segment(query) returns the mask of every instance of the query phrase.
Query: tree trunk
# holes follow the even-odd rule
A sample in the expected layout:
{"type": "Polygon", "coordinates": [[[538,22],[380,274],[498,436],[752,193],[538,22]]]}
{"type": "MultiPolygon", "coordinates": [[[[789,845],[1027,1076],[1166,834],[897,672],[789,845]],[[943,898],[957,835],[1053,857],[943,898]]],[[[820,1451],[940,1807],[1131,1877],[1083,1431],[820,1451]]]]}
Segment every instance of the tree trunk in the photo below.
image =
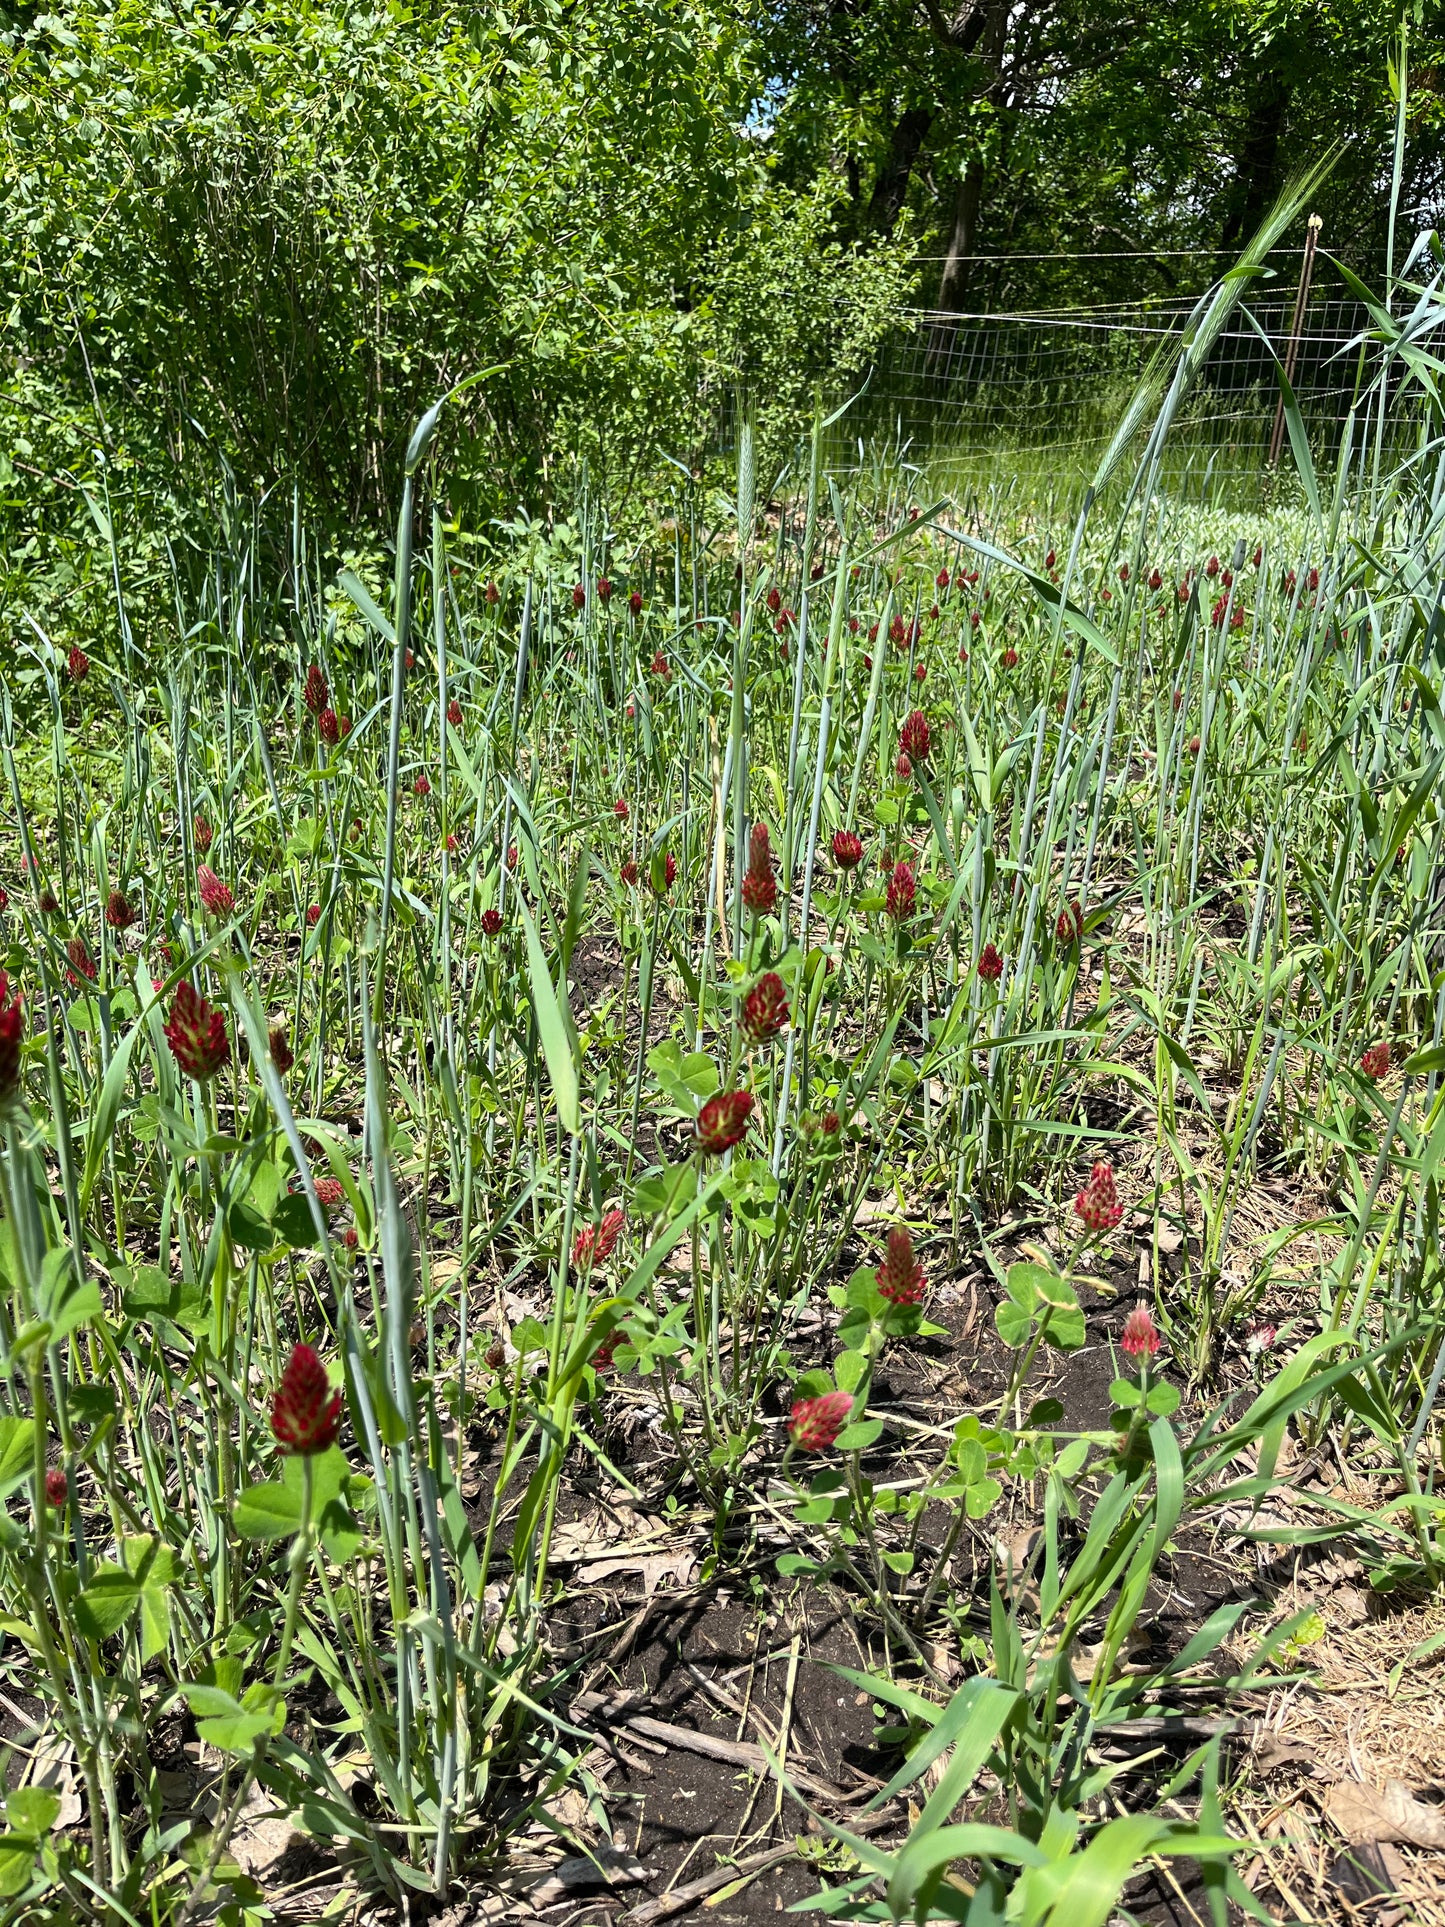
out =
{"type": "Polygon", "coordinates": [[[941,311],[958,312],[962,310],[971,277],[973,247],[984,180],[984,170],[981,162],[975,159],[968,162],[956,188],[952,228],[939,286],[937,305],[941,311]]]}
{"type": "Polygon", "coordinates": [[[917,106],[906,109],[893,128],[888,156],[874,185],[868,211],[868,224],[878,232],[889,235],[896,224],[905,200],[913,167],[934,119],[934,110],[930,107],[917,106]]]}
{"type": "Polygon", "coordinates": [[[1278,73],[1259,74],[1256,96],[1249,115],[1238,170],[1221,236],[1222,250],[1232,254],[1257,229],[1278,193],[1279,151],[1290,94],[1288,85],[1278,73]]]}

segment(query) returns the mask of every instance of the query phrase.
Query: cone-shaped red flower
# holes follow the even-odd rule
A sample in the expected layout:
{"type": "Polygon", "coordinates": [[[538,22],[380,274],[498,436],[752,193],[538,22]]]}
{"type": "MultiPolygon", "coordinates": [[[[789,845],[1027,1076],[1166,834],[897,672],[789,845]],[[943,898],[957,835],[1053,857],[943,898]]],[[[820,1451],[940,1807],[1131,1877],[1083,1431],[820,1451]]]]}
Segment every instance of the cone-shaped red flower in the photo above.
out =
{"type": "Polygon", "coordinates": [[[182,980],[177,987],[164,1033],[177,1064],[184,1073],[201,1082],[208,1080],[229,1060],[230,1048],[223,1013],[209,1004],[188,981],[182,980]]]}
{"type": "Polygon", "coordinates": [[[742,897],[745,908],[753,915],[769,914],[776,908],[777,888],[767,826],[760,822],[753,825],[749,839],[748,863],[742,886],[742,897]]]}
{"type": "Polygon", "coordinates": [[[1083,916],[1082,907],[1076,900],[1065,905],[1060,911],[1057,919],[1055,932],[1057,941],[1063,945],[1078,941],[1083,931],[1083,916]]]}
{"type": "Polygon", "coordinates": [[[896,922],[904,922],[914,914],[916,897],[916,881],[912,866],[907,861],[901,860],[895,865],[888,882],[886,892],[886,913],[896,922]]]}
{"type": "Polygon", "coordinates": [[[308,1344],[295,1345],[272,1404],[271,1429],[282,1452],[308,1455],[327,1451],[339,1434],[342,1405],[341,1394],[331,1390],[326,1368],[315,1351],[308,1344]]]}
{"type": "Polygon", "coordinates": [[[585,607],[586,599],[586,588],[581,582],[573,586],[572,597],[574,609],[580,612],[585,607]]]}
{"type": "Polygon", "coordinates": [[[862,862],[863,848],[861,840],[855,833],[841,828],[833,834],[832,845],[833,857],[839,868],[846,872],[852,871],[862,862]]]}
{"type": "Polygon", "coordinates": [[[1000,978],[1003,968],[1003,959],[993,943],[987,943],[981,953],[977,967],[977,973],[984,981],[994,983],[1000,978]]]}
{"type": "Polygon", "coordinates": [[[330,706],[322,707],[317,719],[318,734],[327,746],[335,746],[340,740],[340,723],[335,711],[330,706]]]}
{"type": "Polygon", "coordinates": [[[598,600],[605,605],[609,602],[613,591],[613,585],[609,577],[603,576],[597,581],[596,592],[598,600]]]}
{"type": "Polygon", "coordinates": [[[639,870],[636,861],[629,859],[621,866],[619,874],[621,882],[628,887],[635,886],[639,880],[639,870]]]}
{"type": "Polygon", "coordinates": [[[743,1030],[754,1044],[761,1045],[775,1037],[789,1021],[789,1006],[784,983],[776,971],[766,972],[746,995],[742,1010],[743,1030]]]}
{"type": "Polygon", "coordinates": [[[613,811],[615,818],[620,822],[626,822],[630,816],[630,807],[625,799],[619,797],[614,804],[613,811]]]}
{"type": "Polygon", "coordinates": [[[195,847],[199,854],[204,855],[208,853],[213,840],[213,829],[203,814],[197,814],[194,819],[193,832],[195,847]]]}
{"type": "Polygon", "coordinates": [[[695,1129],[695,1144],[697,1149],[707,1155],[720,1155],[733,1148],[745,1137],[754,1102],[752,1094],[743,1090],[717,1094],[701,1106],[695,1129]]]}
{"type": "Polygon", "coordinates": [[[917,708],[905,719],[900,732],[900,751],[914,763],[927,761],[931,748],[931,730],[926,714],[917,708]]]}
{"type": "Polygon", "coordinates": [[[640,617],[643,609],[643,599],[639,591],[635,590],[629,595],[628,602],[629,613],[634,619],[640,617]]]}
{"type": "Polygon", "coordinates": [[[463,711],[459,701],[455,698],[450,698],[447,705],[446,715],[448,723],[454,728],[460,727],[463,721],[463,711]]]}
{"type": "Polygon", "coordinates": [[[1098,1234],[1112,1229],[1122,1220],[1124,1206],[1118,1201],[1113,1167],[1107,1160],[1101,1160],[1094,1164],[1088,1185],[1077,1193],[1074,1209],[1088,1231],[1098,1234]]]}
{"type": "Polygon", "coordinates": [[[1150,1312],[1145,1306],[1139,1305],[1129,1314],[1124,1326],[1121,1342],[1124,1352],[1137,1359],[1148,1358],[1158,1351],[1161,1341],[1150,1312]]]}
{"type": "Polygon", "coordinates": [[[18,990],[9,1002],[9,983],[6,971],[0,968],[0,1107],[11,1103],[18,1093],[20,1078],[21,1046],[24,1031],[22,998],[18,990]]]}
{"type": "Polygon", "coordinates": [[[66,974],[72,986],[76,986],[83,980],[95,982],[97,974],[97,966],[90,956],[84,939],[78,935],[68,940],[66,948],[71,967],[66,974]]]}
{"type": "Polygon", "coordinates": [[[132,926],[136,920],[136,914],[126,895],[120,889],[110,891],[108,895],[105,912],[105,921],[112,928],[122,931],[132,926]]]}
{"type": "Polygon", "coordinates": [[[203,907],[208,914],[216,917],[229,916],[234,909],[234,896],[230,889],[209,866],[202,864],[197,868],[196,877],[198,893],[203,907]]]}
{"type": "Polygon", "coordinates": [[[660,650],[655,653],[654,658],[650,666],[650,670],[653,675],[665,682],[670,680],[672,672],[668,661],[664,653],[660,650]]]}
{"type": "Polygon", "coordinates": [[[329,691],[326,679],[318,664],[313,663],[308,669],[303,692],[303,696],[306,707],[317,718],[329,705],[329,691]]]}
{"type": "Polygon", "coordinates": [[[927,1284],[923,1268],[915,1259],[910,1233],[904,1226],[896,1226],[888,1233],[886,1257],[875,1273],[875,1279],[882,1295],[897,1305],[910,1306],[919,1303],[927,1284]]]}
{"type": "Polygon", "coordinates": [[[671,888],[676,879],[677,869],[676,859],[671,852],[665,852],[660,871],[655,856],[649,870],[649,884],[658,897],[664,896],[671,888]]]}
{"type": "Polygon", "coordinates": [[[619,1207],[606,1213],[599,1224],[585,1226],[578,1233],[573,1243],[572,1260],[574,1269],[583,1274],[590,1272],[594,1265],[601,1265],[613,1252],[625,1223],[625,1211],[619,1207]]]}
{"type": "Polygon", "coordinates": [[[795,1401],[791,1409],[789,1429],[792,1440],[798,1449],[809,1452],[826,1450],[832,1446],[849,1419],[853,1404],[853,1395],[841,1389],[817,1397],[795,1401]]]}
{"type": "Polygon", "coordinates": [[[58,1510],[64,1508],[68,1501],[69,1493],[68,1481],[65,1472],[59,1468],[53,1468],[46,1472],[44,1483],[45,1498],[48,1504],[58,1510]]]}
{"type": "Polygon", "coordinates": [[[480,927],[485,937],[494,938],[499,934],[502,928],[502,918],[499,911],[492,907],[480,914],[480,927]]]}
{"type": "Polygon", "coordinates": [[[278,1073],[284,1076],[294,1066],[294,1055],[290,1047],[286,1026],[278,1024],[270,1028],[268,1035],[269,1054],[278,1073]]]}
{"type": "Polygon", "coordinates": [[[1360,1067],[1366,1076],[1375,1081],[1381,1080],[1388,1074],[1391,1058],[1390,1045],[1386,1040],[1367,1048],[1360,1061],[1360,1067]]]}
{"type": "Polygon", "coordinates": [[[78,645],[72,645],[67,656],[67,670],[73,682],[77,684],[83,682],[89,673],[90,663],[88,656],[78,645]]]}
{"type": "Polygon", "coordinates": [[[324,1210],[330,1211],[342,1203],[345,1195],[344,1187],[340,1181],[333,1177],[319,1177],[314,1180],[314,1188],[318,1202],[324,1210]]]}

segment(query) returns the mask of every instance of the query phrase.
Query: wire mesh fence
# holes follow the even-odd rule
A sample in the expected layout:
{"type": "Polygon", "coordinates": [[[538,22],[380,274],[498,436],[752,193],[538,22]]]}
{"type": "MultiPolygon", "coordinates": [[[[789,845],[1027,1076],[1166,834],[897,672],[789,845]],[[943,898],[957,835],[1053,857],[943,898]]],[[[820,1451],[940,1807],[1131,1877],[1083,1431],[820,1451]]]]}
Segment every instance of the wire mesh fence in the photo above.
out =
{"type": "MultiPolygon", "coordinates": [[[[1182,328],[1195,303],[1184,298],[1047,311],[967,314],[918,313],[883,353],[869,383],[867,405],[874,424],[918,449],[957,449],[1006,442],[1019,451],[1107,441],[1127,395],[1155,351],[1182,328]]],[[[1265,453],[1279,396],[1273,357],[1285,358],[1293,311],[1293,299],[1282,295],[1237,311],[1217,341],[1178,427],[1191,440],[1242,456],[1265,453]]],[[[1293,383],[1311,437],[1343,420],[1356,390],[1359,372],[1358,337],[1370,318],[1360,302],[1348,297],[1323,296],[1309,304],[1297,349],[1293,383]]]]}

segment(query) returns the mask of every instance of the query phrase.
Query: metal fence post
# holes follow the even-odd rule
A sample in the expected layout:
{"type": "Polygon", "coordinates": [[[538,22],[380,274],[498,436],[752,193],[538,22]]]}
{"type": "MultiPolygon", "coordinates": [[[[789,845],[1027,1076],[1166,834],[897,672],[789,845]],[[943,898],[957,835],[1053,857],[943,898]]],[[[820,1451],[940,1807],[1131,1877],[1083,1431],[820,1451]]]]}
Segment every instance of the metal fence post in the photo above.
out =
{"type": "MultiPolygon", "coordinates": [[[[1322,224],[1321,217],[1314,213],[1309,219],[1295,303],[1283,366],[1286,379],[1292,383],[1309,296],[1317,241],[1322,224]]],[[[1268,467],[1275,468],[1280,455],[1285,424],[1285,399],[1281,391],[1276,409],[1268,457],[1268,467]]]]}

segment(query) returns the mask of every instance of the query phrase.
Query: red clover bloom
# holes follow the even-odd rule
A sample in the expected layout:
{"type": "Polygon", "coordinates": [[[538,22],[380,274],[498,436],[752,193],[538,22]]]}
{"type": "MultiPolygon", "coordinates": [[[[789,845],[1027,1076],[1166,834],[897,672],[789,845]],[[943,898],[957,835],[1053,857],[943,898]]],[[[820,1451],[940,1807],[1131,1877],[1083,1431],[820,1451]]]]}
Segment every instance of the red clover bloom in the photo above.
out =
{"type": "Polygon", "coordinates": [[[340,1428],[342,1394],[332,1391],[326,1369],[315,1350],[302,1342],[293,1349],[272,1404],[271,1429],[282,1452],[309,1455],[324,1452],[335,1442],[340,1428]]]}
{"type": "Polygon", "coordinates": [[[900,751],[913,762],[923,762],[927,760],[931,747],[931,729],[926,715],[922,710],[916,709],[905,719],[900,732],[900,751]]]}
{"type": "Polygon", "coordinates": [[[896,1226],[888,1233],[886,1257],[875,1272],[875,1280],[883,1297],[900,1306],[912,1306],[919,1302],[926,1287],[926,1279],[922,1265],[915,1260],[911,1237],[906,1227],[896,1226]]]}
{"type": "Polygon", "coordinates": [[[1161,1341],[1150,1312],[1144,1305],[1138,1305],[1128,1316],[1124,1325],[1121,1343],[1124,1350],[1130,1357],[1141,1360],[1151,1357],[1158,1351],[1161,1341]]]}
{"type": "Polygon", "coordinates": [[[853,832],[843,829],[834,832],[832,843],[833,857],[839,868],[846,873],[856,868],[862,862],[863,850],[861,839],[853,832]]]}
{"type": "Polygon", "coordinates": [[[886,888],[886,911],[888,916],[898,923],[905,921],[914,913],[916,898],[916,882],[912,865],[901,859],[894,867],[886,888]]]}
{"type": "Polygon", "coordinates": [[[177,1064],[184,1073],[201,1082],[208,1080],[229,1060],[230,1048],[223,1013],[209,1004],[188,981],[182,980],[177,986],[164,1033],[177,1064]]]}
{"type": "Polygon", "coordinates": [[[217,917],[230,915],[234,909],[234,896],[230,889],[209,866],[202,864],[197,868],[196,877],[198,893],[204,910],[210,915],[217,917]]]}
{"type": "Polygon", "coordinates": [[[792,1441],[801,1450],[810,1452],[827,1450],[832,1446],[851,1415],[854,1397],[847,1391],[838,1390],[820,1396],[796,1401],[791,1408],[789,1430],[792,1441]]]}
{"type": "Polygon", "coordinates": [[[1090,1233],[1101,1233],[1113,1229],[1123,1218],[1123,1206],[1118,1201],[1113,1167],[1106,1159],[1094,1163],[1088,1185],[1077,1193],[1073,1210],[1090,1233]]]}
{"type": "Polygon", "coordinates": [[[745,1091],[732,1091],[715,1095],[702,1105],[696,1123],[694,1140],[696,1149],[706,1155],[720,1155],[733,1148],[745,1137],[754,1102],[752,1094],[745,1091]]]}
{"type": "Polygon", "coordinates": [[[17,1095],[20,1078],[20,1056],[23,1033],[23,1000],[18,988],[9,1002],[9,980],[5,971],[0,968],[0,1107],[8,1104],[17,1095]]]}
{"type": "Polygon", "coordinates": [[[776,971],[769,971],[763,975],[748,993],[743,1005],[742,1020],[744,1031],[754,1044],[761,1045],[775,1037],[789,1021],[789,1006],[783,981],[776,971]]]}
{"type": "Polygon", "coordinates": [[[606,1213],[599,1224],[585,1226],[578,1233],[573,1243],[572,1262],[574,1269],[583,1274],[590,1272],[594,1265],[601,1265],[611,1256],[625,1223],[625,1211],[619,1207],[606,1213]]]}
{"type": "Polygon", "coordinates": [[[749,838],[748,863],[742,886],[742,897],[745,908],[754,915],[771,913],[777,904],[777,885],[774,872],[769,833],[765,824],[760,822],[753,825],[749,838]]]}

